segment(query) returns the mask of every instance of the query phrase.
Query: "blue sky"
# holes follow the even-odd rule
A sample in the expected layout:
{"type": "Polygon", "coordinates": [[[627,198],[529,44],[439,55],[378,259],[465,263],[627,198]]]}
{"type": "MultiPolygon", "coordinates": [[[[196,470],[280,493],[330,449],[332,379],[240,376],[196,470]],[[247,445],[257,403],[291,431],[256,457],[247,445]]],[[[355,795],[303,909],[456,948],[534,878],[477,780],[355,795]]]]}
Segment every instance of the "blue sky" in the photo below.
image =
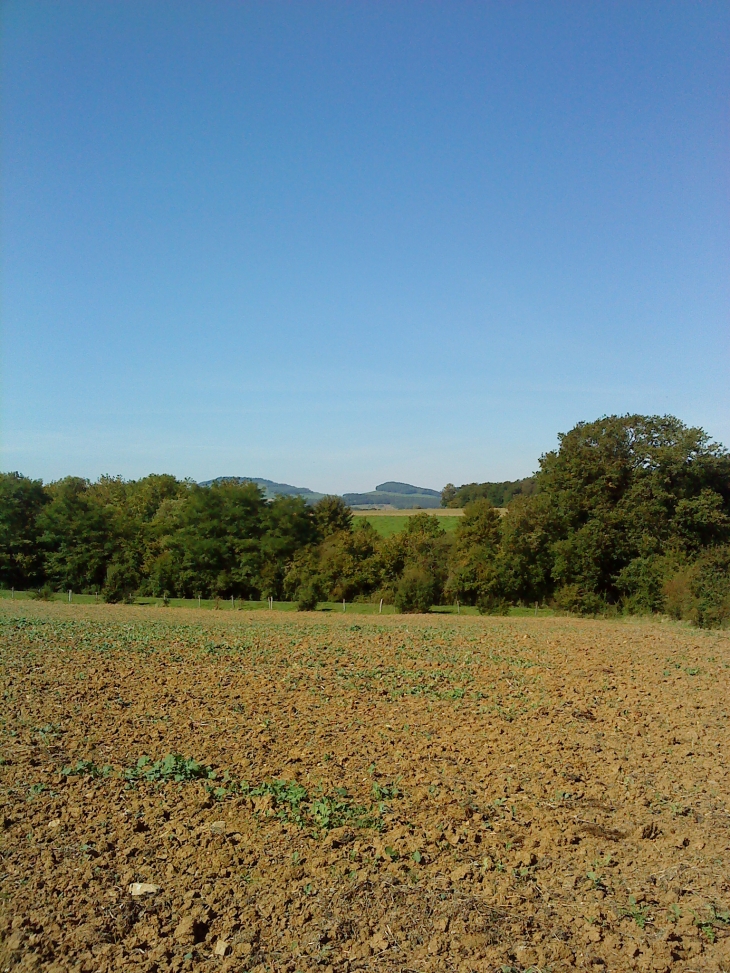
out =
{"type": "Polygon", "coordinates": [[[261,476],[330,491],[364,490],[387,478],[430,486],[528,475],[563,430],[606,413],[672,413],[730,445],[728,126],[730,7],[727,3],[365,2],[243,2],[11,0],[2,6],[2,467],[42,478],[171,472],[200,480],[223,474],[261,476]]]}

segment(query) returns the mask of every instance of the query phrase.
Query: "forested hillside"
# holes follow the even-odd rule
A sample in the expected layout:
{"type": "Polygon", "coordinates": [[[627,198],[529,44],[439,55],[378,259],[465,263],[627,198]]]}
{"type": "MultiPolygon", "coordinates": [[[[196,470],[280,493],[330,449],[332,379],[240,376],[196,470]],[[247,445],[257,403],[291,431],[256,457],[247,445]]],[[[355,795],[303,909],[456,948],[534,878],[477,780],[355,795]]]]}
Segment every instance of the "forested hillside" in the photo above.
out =
{"type": "Polygon", "coordinates": [[[441,492],[441,506],[448,508],[462,508],[475,500],[484,498],[497,507],[506,507],[516,496],[530,496],[536,492],[537,486],[535,477],[530,477],[514,481],[490,482],[478,483],[474,482],[457,487],[450,483],[445,486],[441,492]]]}
{"type": "Polygon", "coordinates": [[[256,484],[227,481],[204,486],[158,474],[134,482],[105,477],[94,483],[73,476],[47,485],[13,473],[0,476],[0,583],[4,587],[100,592],[108,601],[119,601],[137,594],[290,598],[306,609],[323,600],[385,599],[404,611],[422,611],[437,603],[460,601],[486,612],[503,612],[510,604],[550,604],[562,610],[587,614],[665,612],[709,627],[730,622],[730,455],[703,432],[671,417],[624,416],[583,423],[559,437],[559,448],[541,457],[538,473],[500,515],[488,495],[470,496],[456,530],[448,535],[435,517],[419,513],[400,533],[383,539],[366,522],[356,525],[343,499],[328,496],[309,506],[301,496],[280,496],[270,502],[256,484]]]}
{"type": "Polygon", "coordinates": [[[346,493],[343,498],[347,504],[354,508],[386,506],[399,509],[430,508],[437,508],[440,504],[440,493],[434,490],[396,481],[389,481],[376,486],[375,490],[365,493],[346,493]]]}

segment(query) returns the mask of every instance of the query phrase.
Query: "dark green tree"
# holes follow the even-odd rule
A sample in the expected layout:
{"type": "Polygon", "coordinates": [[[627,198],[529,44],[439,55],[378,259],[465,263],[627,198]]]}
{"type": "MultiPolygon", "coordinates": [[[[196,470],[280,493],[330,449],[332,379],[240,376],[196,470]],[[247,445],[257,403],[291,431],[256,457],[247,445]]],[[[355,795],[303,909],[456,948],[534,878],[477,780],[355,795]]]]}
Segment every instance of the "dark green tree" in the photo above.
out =
{"type": "Polygon", "coordinates": [[[466,604],[474,605],[481,598],[498,594],[499,600],[503,600],[502,583],[500,576],[501,522],[500,512],[484,497],[467,504],[456,529],[454,543],[451,553],[448,579],[445,593],[448,600],[457,599],[466,604]]]}
{"type": "Polygon", "coordinates": [[[279,496],[267,506],[263,520],[264,528],[260,543],[261,563],[259,576],[260,589],[265,596],[280,598],[284,595],[284,582],[289,565],[298,551],[314,543],[317,538],[317,530],[313,510],[300,496],[279,496]]]}
{"type": "Polygon", "coordinates": [[[119,504],[110,502],[103,492],[93,490],[89,481],[76,477],[69,477],[46,486],[50,500],[39,513],[37,520],[40,544],[44,552],[46,577],[55,589],[83,591],[99,590],[105,582],[108,567],[122,549],[123,531],[123,515],[119,504]]]}
{"type": "Polygon", "coordinates": [[[698,428],[689,428],[674,417],[630,416],[610,416],[592,423],[581,423],[568,433],[559,435],[560,448],[541,457],[537,495],[512,504],[505,519],[503,545],[510,596],[530,599],[553,594],[562,606],[593,612],[632,596],[631,578],[650,577],[642,568],[629,568],[635,560],[668,556],[692,557],[706,547],[726,543],[730,537],[730,455],[698,428]]]}
{"type": "Polygon", "coordinates": [[[433,574],[426,567],[412,564],[405,567],[403,573],[396,586],[394,602],[397,610],[402,613],[428,613],[437,599],[437,582],[433,574]]]}
{"type": "Polygon", "coordinates": [[[249,482],[220,481],[206,488],[189,484],[184,495],[163,501],[152,525],[155,540],[151,547],[152,557],[145,566],[148,579],[146,586],[150,593],[160,595],[167,591],[182,597],[193,597],[197,594],[222,596],[257,597],[260,589],[263,538],[268,514],[267,505],[259,487],[249,482]]]}
{"type": "Polygon", "coordinates": [[[0,474],[0,587],[20,589],[39,586],[44,581],[44,563],[38,541],[37,517],[49,499],[40,481],[27,478],[16,472],[0,474]]]}
{"type": "Polygon", "coordinates": [[[296,553],[286,574],[284,588],[286,595],[297,598],[301,588],[315,586],[320,600],[339,601],[343,599],[350,601],[372,595],[381,585],[380,537],[369,523],[364,522],[349,530],[341,530],[330,534],[317,544],[302,549],[296,553]]]}
{"type": "Polygon", "coordinates": [[[318,533],[322,538],[326,537],[337,532],[351,532],[353,524],[352,510],[340,496],[325,496],[314,505],[312,509],[314,522],[318,533]]]}
{"type": "MultiPolygon", "coordinates": [[[[381,575],[383,592],[389,597],[394,598],[406,569],[415,569],[428,575],[432,580],[432,603],[441,602],[448,574],[449,557],[452,541],[436,517],[425,513],[420,513],[408,519],[407,528],[385,539],[380,546],[381,575]]],[[[408,576],[416,577],[412,570],[408,576]]]]}

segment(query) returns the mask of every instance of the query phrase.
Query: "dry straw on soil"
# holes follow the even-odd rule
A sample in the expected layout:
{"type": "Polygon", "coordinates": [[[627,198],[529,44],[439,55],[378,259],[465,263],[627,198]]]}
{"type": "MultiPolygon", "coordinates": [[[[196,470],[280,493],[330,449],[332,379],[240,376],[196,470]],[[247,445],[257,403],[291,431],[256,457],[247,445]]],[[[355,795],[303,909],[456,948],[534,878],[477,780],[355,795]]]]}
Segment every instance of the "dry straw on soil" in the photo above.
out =
{"type": "Polygon", "coordinates": [[[730,970],[730,824],[727,769],[730,644],[729,635],[656,624],[544,619],[345,617],[201,613],[169,610],[4,603],[0,608],[2,677],[0,970],[161,970],[392,971],[730,970]]]}

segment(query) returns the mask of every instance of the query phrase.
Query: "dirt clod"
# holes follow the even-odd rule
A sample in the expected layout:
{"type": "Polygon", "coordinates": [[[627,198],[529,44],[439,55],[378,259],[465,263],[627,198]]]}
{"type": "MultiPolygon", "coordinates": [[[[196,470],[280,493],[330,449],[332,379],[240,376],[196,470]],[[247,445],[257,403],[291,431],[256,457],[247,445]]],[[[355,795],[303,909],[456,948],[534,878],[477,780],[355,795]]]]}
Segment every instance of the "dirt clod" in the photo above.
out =
{"type": "Polygon", "coordinates": [[[134,897],[137,897],[156,893],[160,887],[152,883],[134,882],[129,885],[128,890],[129,894],[134,897]]]}

